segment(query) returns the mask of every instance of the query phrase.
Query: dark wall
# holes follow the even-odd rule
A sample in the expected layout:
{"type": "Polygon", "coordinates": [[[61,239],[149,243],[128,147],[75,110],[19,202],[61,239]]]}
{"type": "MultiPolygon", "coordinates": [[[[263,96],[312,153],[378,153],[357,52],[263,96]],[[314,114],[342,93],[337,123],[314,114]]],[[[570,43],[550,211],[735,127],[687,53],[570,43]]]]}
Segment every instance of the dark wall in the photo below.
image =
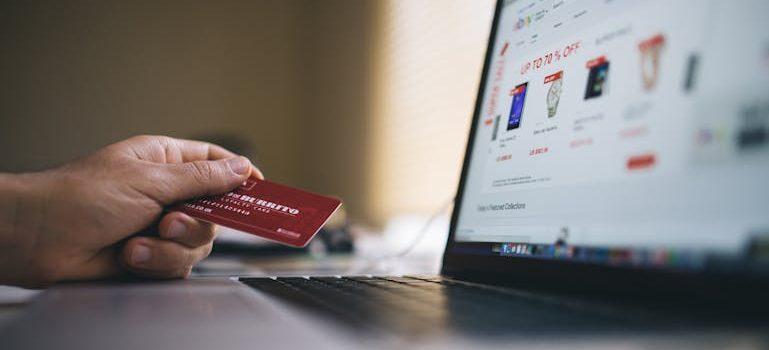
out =
{"type": "Polygon", "coordinates": [[[212,134],[235,134],[255,144],[258,160],[266,175],[274,180],[342,196],[353,216],[366,217],[366,189],[362,163],[366,148],[366,102],[368,58],[373,2],[349,0],[260,0],[246,1],[6,1],[0,5],[0,146],[5,152],[0,164],[0,171],[20,172],[47,168],[86,153],[98,147],[132,135],[149,133],[185,137],[212,134]]]}

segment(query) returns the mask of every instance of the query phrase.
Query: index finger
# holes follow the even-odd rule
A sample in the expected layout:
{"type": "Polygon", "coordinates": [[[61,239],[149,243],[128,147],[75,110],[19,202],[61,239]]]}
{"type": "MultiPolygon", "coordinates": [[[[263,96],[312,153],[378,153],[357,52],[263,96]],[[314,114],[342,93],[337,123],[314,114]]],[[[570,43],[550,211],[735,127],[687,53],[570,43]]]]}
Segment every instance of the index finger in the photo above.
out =
{"type": "Polygon", "coordinates": [[[174,138],[172,141],[173,145],[167,145],[167,147],[175,147],[179,152],[180,162],[189,162],[201,160],[215,160],[236,157],[236,154],[222,147],[212,143],[200,141],[174,138]]]}
{"type": "MultiPolygon", "coordinates": [[[[167,148],[175,148],[178,152],[178,162],[189,162],[203,160],[214,160],[232,158],[238,156],[238,155],[218,145],[212,143],[194,140],[180,139],[173,138],[172,141],[173,145],[166,145],[167,148]]],[[[252,175],[260,179],[264,179],[262,172],[252,164],[252,175]]]]}

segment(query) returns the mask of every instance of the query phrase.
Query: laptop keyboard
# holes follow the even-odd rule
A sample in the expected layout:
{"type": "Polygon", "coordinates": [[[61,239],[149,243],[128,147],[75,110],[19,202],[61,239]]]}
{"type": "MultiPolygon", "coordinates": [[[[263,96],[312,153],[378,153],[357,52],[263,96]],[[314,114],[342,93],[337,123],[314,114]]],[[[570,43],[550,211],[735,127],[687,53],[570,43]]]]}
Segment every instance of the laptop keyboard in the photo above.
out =
{"type": "Polygon", "coordinates": [[[382,329],[418,334],[447,330],[457,330],[476,333],[519,332],[538,332],[617,329],[628,324],[613,317],[573,307],[549,300],[529,296],[512,290],[498,289],[437,277],[423,277],[417,276],[395,277],[356,276],[338,277],[306,277],[240,278],[241,282],[260,291],[313,311],[329,315],[355,328],[382,329]]]}

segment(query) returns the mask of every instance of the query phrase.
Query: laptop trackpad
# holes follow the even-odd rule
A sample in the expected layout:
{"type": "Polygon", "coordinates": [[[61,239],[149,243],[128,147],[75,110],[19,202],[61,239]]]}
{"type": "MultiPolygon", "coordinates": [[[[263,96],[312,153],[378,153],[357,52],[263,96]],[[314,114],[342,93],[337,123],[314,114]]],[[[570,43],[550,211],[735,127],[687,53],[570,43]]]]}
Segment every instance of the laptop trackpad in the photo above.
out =
{"type": "Polygon", "coordinates": [[[3,343],[14,348],[53,348],[63,343],[72,348],[94,349],[135,349],[144,347],[158,349],[220,348],[232,346],[241,347],[247,344],[258,344],[265,347],[308,346],[318,340],[312,328],[299,325],[300,320],[293,314],[268,299],[262,298],[237,282],[223,279],[194,279],[183,281],[124,283],[112,282],[106,283],[73,284],[55,287],[45,292],[22,317],[0,332],[3,343]],[[296,337],[295,327],[301,327],[300,337],[296,337]]]}

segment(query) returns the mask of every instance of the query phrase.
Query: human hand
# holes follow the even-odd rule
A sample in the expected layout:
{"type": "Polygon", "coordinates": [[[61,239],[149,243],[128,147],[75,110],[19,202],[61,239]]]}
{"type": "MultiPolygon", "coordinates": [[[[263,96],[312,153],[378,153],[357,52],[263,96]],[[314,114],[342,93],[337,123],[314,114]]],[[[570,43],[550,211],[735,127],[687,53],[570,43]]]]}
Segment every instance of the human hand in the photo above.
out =
{"type": "Polygon", "coordinates": [[[0,282],[31,286],[42,286],[59,281],[103,278],[127,272],[150,278],[176,278],[188,276],[193,265],[210,254],[214,237],[214,226],[178,212],[163,213],[163,208],[173,203],[207,195],[221,194],[236,187],[252,175],[263,178],[262,174],[244,157],[238,156],[218,146],[206,143],[159,136],[139,136],[107,146],[91,155],[58,168],[43,172],[0,177],[6,183],[5,190],[0,183],[0,197],[12,192],[15,203],[4,205],[14,213],[4,217],[14,221],[10,234],[0,238],[0,254],[7,254],[0,266],[0,282]],[[136,234],[156,227],[159,237],[131,237],[136,234]]]}

